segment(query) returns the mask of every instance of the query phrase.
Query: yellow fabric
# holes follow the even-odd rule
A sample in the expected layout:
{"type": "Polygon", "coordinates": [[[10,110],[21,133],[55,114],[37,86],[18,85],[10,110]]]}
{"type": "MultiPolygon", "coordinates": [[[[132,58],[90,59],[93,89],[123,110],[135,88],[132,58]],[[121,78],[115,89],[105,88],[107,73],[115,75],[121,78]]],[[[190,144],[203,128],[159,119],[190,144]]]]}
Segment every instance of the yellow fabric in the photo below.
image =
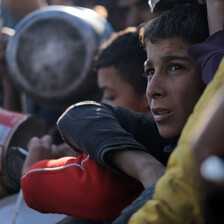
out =
{"type": "Polygon", "coordinates": [[[224,59],[223,59],[213,80],[206,88],[203,94],[196,105],[192,114],[189,118],[184,128],[176,148],[170,157],[166,171],[163,177],[158,182],[156,186],[154,197],[153,199],[148,201],[142,208],[132,215],[129,221],[129,224],[169,224],[173,223],[178,224],[201,224],[205,223],[200,197],[201,197],[200,193],[194,173],[192,147],[193,131],[197,124],[196,121],[200,120],[202,114],[208,104],[216,93],[224,87],[224,59]]]}

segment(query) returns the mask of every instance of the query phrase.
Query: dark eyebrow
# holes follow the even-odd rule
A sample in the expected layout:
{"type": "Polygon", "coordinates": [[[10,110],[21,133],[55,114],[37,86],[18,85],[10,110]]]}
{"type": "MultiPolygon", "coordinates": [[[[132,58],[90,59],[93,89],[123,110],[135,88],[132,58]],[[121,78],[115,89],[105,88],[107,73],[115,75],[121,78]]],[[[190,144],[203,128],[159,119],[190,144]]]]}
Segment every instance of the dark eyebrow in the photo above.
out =
{"type": "Polygon", "coordinates": [[[104,92],[106,90],[115,90],[113,88],[109,87],[106,85],[98,88],[100,88],[100,90],[104,92]]]}
{"type": "Polygon", "coordinates": [[[104,85],[105,86],[99,87],[101,91],[106,91],[104,90],[108,89],[108,86],[104,85]]]}

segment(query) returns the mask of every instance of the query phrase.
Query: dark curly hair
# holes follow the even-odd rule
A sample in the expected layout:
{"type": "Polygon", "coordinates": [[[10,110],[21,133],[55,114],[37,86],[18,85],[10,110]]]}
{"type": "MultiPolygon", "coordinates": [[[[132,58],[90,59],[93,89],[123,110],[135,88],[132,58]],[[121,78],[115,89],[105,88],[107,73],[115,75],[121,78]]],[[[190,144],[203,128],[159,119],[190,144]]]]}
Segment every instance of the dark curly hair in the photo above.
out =
{"type": "Polygon", "coordinates": [[[148,41],[155,43],[162,39],[169,39],[175,37],[181,38],[188,43],[195,44],[204,41],[209,35],[206,5],[204,4],[197,4],[195,5],[191,5],[183,6],[176,8],[172,9],[168,11],[156,18],[150,21],[144,25],[140,32],[140,37],[144,45],[148,41]]]}
{"type": "Polygon", "coordinates": [[[139,39],[139,29],[135,27],[130,27],[122,31],[115,33],[110,39],[100,50],[95,60],[95,66],[96,70],[107,67],[113,66],[119,71],[119,75],[122,80],[130,84],[135,90],[137,94],[142,94],[146,91],[147,81],[143,76],[144,70],[144,63],[147,57],[144,48],[141,43],[139,39]]]}

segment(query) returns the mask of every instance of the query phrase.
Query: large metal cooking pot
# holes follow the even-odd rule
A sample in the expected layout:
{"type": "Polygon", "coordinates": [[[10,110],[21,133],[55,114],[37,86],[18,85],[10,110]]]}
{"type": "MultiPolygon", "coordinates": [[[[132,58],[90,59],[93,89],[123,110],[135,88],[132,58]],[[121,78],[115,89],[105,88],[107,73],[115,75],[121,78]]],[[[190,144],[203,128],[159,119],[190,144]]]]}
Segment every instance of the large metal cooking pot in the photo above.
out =
{"type": "Polygon", "coordinates": [[[58,6],[48,6],[46,8],[32,12],[19,22],[15,29],[16,33],[9,41],[6,54],[8,66],[12,79],[19,89],[23,91],[38,103],[49,106],[56,107],[80,100],[83,96],[91,98],[91,94],[93,94],[96,88],[96,75],[91,73],[93,58],[100,46],[106,42],[114,31],[108,22],[94,11],[90,9],[80,7],[58,6]]]}

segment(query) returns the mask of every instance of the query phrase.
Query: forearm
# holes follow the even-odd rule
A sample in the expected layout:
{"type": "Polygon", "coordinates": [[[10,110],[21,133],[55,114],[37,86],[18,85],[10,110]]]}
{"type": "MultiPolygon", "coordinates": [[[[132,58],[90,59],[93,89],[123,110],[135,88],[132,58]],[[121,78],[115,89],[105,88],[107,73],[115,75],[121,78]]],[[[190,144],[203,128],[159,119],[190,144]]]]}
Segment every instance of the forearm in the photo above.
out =
{"type": "Polygon", "coordinates": [[[224,41],[223,43],[224,35],[224,30],[222,30],[217,32],[211,36],[205,41],[201,43],[191,46],[189,50],[189,54],[192,58],[195,63],[202,71],[202,78],[206,85],[212,80],[219,66],[221,61],[224,56],[224,41]]]}
{"type": "MultiPolygon", "coordinates": [[[[137,142],[133,135],[124,129],[121,125],[118,118],[113,110],[113,107],[107,106],[94,102],[82,102],[82,103],[74,105],[67,110],[59,119],[57,123],[60,132],[65,141],[69,145],[73,148],[78,150],[83,151],[91,155],[91,157],[103,165],[104,165],[104,154],[110,151],[128,149],[126,148],[132,149],[147,150],[141,143],[137,142]]],[[[129,124],[131,120],[133,124],[135,123],[134,119],[130,119],[129,124]]]]}
{"type": "Polygon", "coordinates": [[[223,43],[224,33],[223,27],[224,21],[224,0],[206,0],[207,6],[208,21],[210,36],[208,39],[201,43],[196,44],[191,46],[189,50],[189,53],[196,65],[201,69],[202,73],[202,79],[207,85],[213,78],[224,55],[224,41],[223,43]]]}
{"type": "Polygon", "coordinates": [[[124,150],[122,151],[116,152],[112,154],[112,160],[115,166],[121,170],[128,175],[140,181],[143,185],[146,188],[150,186],[156,182],[161,176],[164,173],[165,169],[164,165],[162,164],[148,153],[144,152],[145,151],[133,150],[124,150]]]}
{"type": "Polygon", "coordinates": [[[32,165],[41,160],[50,159],[56,159],[68,156],[75,157],[79,155],[76,153],[67,146],[67,144],[63,143],[59,145],[55,145],[54,146],[52,137],[50,135],[46,135],[41,138],[34,137],[30,139],[30,140],[27,147],[28,147],[28,155],[27,155],[23,165],[22,174],[28,170],[32,165]]]}
{"type": "Polygon", "coordinates": [[[210,35],[211,35],[220,30],[223,30],[224,28],[224,1],[222,0],[207,0],[206,3],[207,5],[208,21],[210,35]]]}
{"type": "Polygon", "coordinates": [[[117,217],[123,208],[130,204],[142,192],[143,188],[141,184],[138,181],[115,174],[104,168],[98,164],[86,154],[84,154],[76,158],[72,157],[66,157],[56,160],[45,160],[34,164],[23,176],[21,182],[21,186],[23,191],[24,199],[30,207],[41,212],[61,213],[76,217],[81,217],[93,220],[111,220],[117,217]]]}
{"type": "Polygon", "coordinates": [[[168,155],[165,155],[163,149],[166,142],[164,140],[159,134],[155,123],[150,115],[130,111],[124,108],[114,107],[107,105],[94,102],[81,102],[81,103],[71,106],[60,118],[57,123],[59,130],[66,143],[75,149],[77,148],[81,151],[87,152],[93,158],[102,165],[114,171],[120,171],[110,160],[110,153],[129,149],[130,150],[146,151],[165,164],[167,160],[168,155]]]}

